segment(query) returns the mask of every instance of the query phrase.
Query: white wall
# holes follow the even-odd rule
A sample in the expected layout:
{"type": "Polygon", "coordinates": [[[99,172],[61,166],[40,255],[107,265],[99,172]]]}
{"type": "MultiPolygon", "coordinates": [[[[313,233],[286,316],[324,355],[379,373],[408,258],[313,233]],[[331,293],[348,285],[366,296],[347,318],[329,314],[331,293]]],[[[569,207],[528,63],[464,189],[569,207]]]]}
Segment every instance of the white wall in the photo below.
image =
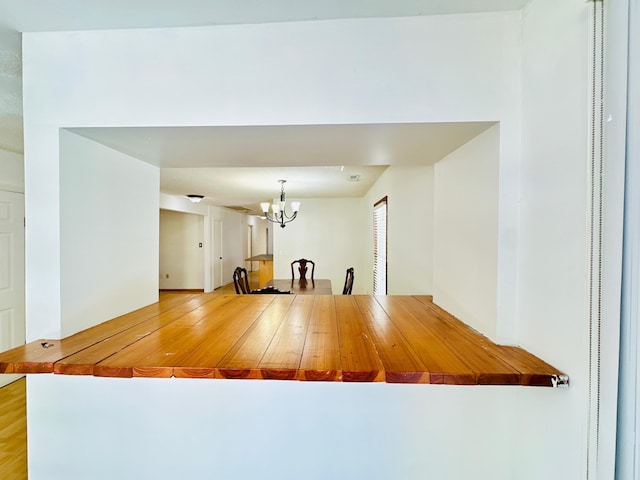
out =
{"type": "Polygon", "coordinates": [[[204,218],[199,215],[176,212],[168,210],[160,210],[159,226],[160,230],[159,239],[159,289],[204,289],[204,218]]]}
{"type": "MultiPolygon", "coordinates": [[[[58,127],[129,126],[250,125],[494,120],[503,122],[505,135],[501,139],[501,162],[506,166],[518,162],[519,101],[519,13],[310,22],[173,29],[75,32],[26,33],[23,38],[25,139],[27,145],[25,186],[30,227],[27,243],[27,292],[27,312],[44,323],[32,323],[32,336],[51,336],[60,315],[59,206],[58,127]]],[[[508,188],[500,189],[501,203],[510,206],[517,201],[508,188]]],[[[501,234],[516,227],[516,217],[501,219],[501,234]]],[[[511,323],[515,315],[498,313],[511,323]]],[[[509,184],[511,178],[501,178],[501,183],[509,184]]],[[[506,278],[512,270],[505,264],[506,278]]]]}
{"type": "Polygon", "coordinates": [[[254,233],[255,237],[253,247],[254,245],[254,253],[261,254],[267,254],[271,252],[267,251],[270,249],[272,254],[272,239],[268,239],[268,235],[267,234],[270,222],[264,219],[260,219],[259,217],[253,217],[254,221],[254,233]]]}
{"type": "MultiPolygon", "coordinates": [[[[530,3],[523,16],[523,67],[521,192],[518,273],[518,344],[571,375],[571,386],[562,402],[520,396],[518,410],[522,412],[533,411],[534,415],[520,415],[516,429],[527,434],[514,439],[520,446],[516,461],[529,473],[521,478],[533,479],[546,478],[539,465],[524,459],[532,448],[559,446],[558,436],[562,436],[567,445],[582,446],[585,441],[587,412],[586,393],[587,389],[588,325],[585,289],[587,274],[587,210],[589,150],[588,116],[590,15],[593,5],[576,0],[560,2],[538,0],[530,3]],[[554,414],[551,418],[560,419],[562,426],[549,435],[549,417],[544,417],[541,407],[554,414]]],[[[564,471],[572,465],[572,479],[584,474],[585,456],[582,448],[564,448],[564,471]]],[[[616,376],[618,372],[608,371],[602,377],[616,376]]],[[[613,478],[606,474],[594,478],[613,478]]]]}
{"type": "Polygon", "coordinates": [[[341,294],[344,283],[346,269],[353,266],[355,271],[353,294],[365,292],[365,286],[360,279],[360,273],[365,270],[363,251],[364,238],[363,211],[362,198],[321,199],[306,199],[301,200],[301,207],[297,218],[283,228],[273,224],[274,246],[274,278],[291,278],[291,262],[296,259],[305,258],[315,261],[315,271],[314,278],[325,278],[331,279],[333,294],[341,294]]]}
{"type": "Polygon", "coordinates": [[[373,205],[383,197],[388,196],[388,250],[387,254],[388,272],[388,294],[416,294],[429,295],[433,293],[433,241],[434,185],[433,166],[424,166],[410,167],[388,167],[365,195],[365,236],[363,242],[366,266],[362,276],[361,290],[370,294],[373,290],[373,205]]]}
{"type": "MultiPolygon", "coordinates": [[[[159,172],[157,168],[70,132],[60,130],[60,210],[61,312],[59,335],[66,336],[156,301],[158,297],[158,210],[159,172]]],[[[27,316],[29,340],[35,340],[29,324],[34,318],[27,316]]]]}
{"type": "Polygon", "coordinates": [[[21,34],[7,29],[0,29],[0,188],[7,190],[16,191],[2,187],[5,172],[3,164],[7,157],[2,155],[3,151],[16,153],[21,155],[24,151],[23,134],[22,72],[21,51],[21,34]]]}
{"type": "Polygon", "coordinates": [[[246,226],[248,221],[247,216],[242,213],[226,208],[208,205],[204,203],[194,204],[185,197],[160,193],[160,207],[168,210],[199,215],[203,217],[204,255],[203,259],[204,269],[204,291],[208,292],[213,290],[214,281],[214,275],[219,275],[216,262],[213,257],[213,242],[215,221],[222,221],[222,243],[221,247],[223,259],[222,264],[222,271],[223,284],[232,282],[232,274],[236,266],[244,264],[244,254],[246,250],[246,226]]]}
{"type": "Polygon", "coordinates": [[[22,87],[21,64],[21,38],[18,32],[0,31],[0,190],[19,193],[24,193],[24,168],[22,118],[22,87]]]}
{"type": "Polygon", "coordinates": [[[637,373],[640,368],[640,331],[639,291],[640,256],[629,252],[639,252],[638,239],[640,212],[640,190],[634,187],[640,184],[639,170],[640,162],[640,22],[637,0],[605,3],[606,58],[605,107],[605,155],[603,247],[603,297],[600,305],[603,322],[600,341],[602,371],[609,372],[619,370],[619,376],[611,375],[601,379],[601,416],[605,428],[601,428],[600,435],[608,441],[600,444],[599,458],[605,458],[606,471],[609,475],[610,457],[615,454],[616,475],[620,478],[632,478],[640,462],[640,432],[634,419],[640,418],[640,397],[637,393],[639,385],[637,373]],[[624,260],[622,256],[623,243],[620,233],[624,229],[624,260]],[[611,431],[616,437],[615,444],[611,431]]]}
{"type": "MultiPolygon", "coordinates": [[[[512,420],[512,399],[518,387],[469,387],[434,385],[279,381],[164,379],[123,379],[43,375],[28,377],[28,402],[29,476],[30,480],[131,479],[198,479],[202,478],[308,480],[344,479],[411,480],[426,479],[497,479],[520,478],[513,473],[512,449],[507,441],[512,420]]],[[[535,457],[540,464],[556,463],[549,457],[535,457]]],[[[524,394],[534,396],[544,392],[530,387],[524,394]]],[[[548,470],[545,479],[579,478],[556,476],[548,470]]],[[[547,395],[557,398],[561,392],[544,389],[547,395]]]]}
{"type": "Polygon", "coordinates": [[[11,152],[0,149],[0,190],[22,193],[24,192],[24,154],[11,152]]]}
{"type": "Polygon", "coordinates": [[[483,334],[495,339],[497,331],[498,206],[499,144],[499,126],[495,125],[435,164],[433,241],[434,245],[434,286],[433,290],[434,302],[483,334]]]}
{"type": "MultiPolygon", "coordinates": [[[[246,217],[247,225],[252,225],[252,238],[253,250],[252,255],[257,255],[271,253],[267,251],[267,229],[271,227],[273,224],[266,220],[254,215],[251,215],[246,217]]],[[[258,270],[259,266],[259,262],[246,262],[246,266],[252,270],[258,270]]],[[[248,246],[247,251],[248,253],[248,246]]]]}
{"type": "MultiPolygon", "coordinates": [[[[61,207],[59,127],[319,124],[490,120],[500,122],[498,327],[573,376],[569,391],[525,388],[432,388],[362,385],[364,396],[342,384],[294,388],[349,389],[348,394],[333,402],[335,414],[352,401],[360,410],[391,392],[393,409],[372,409],[347,419],[363,418],[346,437],[351,445],[372,444],[378,449],[366,458],[386,459],[393,439],[417,439],[406,445],[404,463],[440,478],[581,478],[584,399],[584,259],[586,96],[589,4],[576,0],[534,0],[524,16],[524,36],[519,13],[332,21],[174,29],[24,34],[25,181],[27,220],[27,321],[31,339],[59,333],[63,268],[61,261],[61,221],[68,217],[61,207]],[[409,404],[414,415],[390,422],[368,422],[397,412],[409,404]],[[522,223],[518,225],[518,183],[523,182],[522,223]],[[370,435],[370,428],[396,429],[391,436],[370,435]],[[524,169],[519,177],[521,134],[524,169]],[[521,83],[521,60],[526,82],[521,83]]],[[[125,380],[118,384],[104,379],[46,376],[34,378],[28,391],[30,459],[34,478],[50,478],[76,466],[84,477],[83,457],[65,455],[79,438],[110,446],[127,444],[121,432],[133,433],[136,445],[164,448],[156,430],[122,428],[118,414],[139,410],[155,386],[160,394],[171,391],[173,379],[146,383],[125,380]],[[74,395],[89,409],[99,428],[85,429],[66,413],[74,395]],[[74,383],[78,388],[68,390],[69,398],[43,405],[42,400],[61,395],[74,383]]],[[[248,410],[234,411],[232,406],[255,397],[272,408],[280,394],[280,383],[253,382],[255,390],[225,397],[222,419],[241,423],[248,410]]],[[[146,425],[164,425],[167,409],[182,412],[198,395],[181,397],[182,385],[176,397],[157,395],[158,402],[142,416],[146,425]]],[[[204,432],[187,412],[160,432],[182,440],[180,453],[204,432]]],[[[315,417],[305,430],[323,432],[315,437],[326,444],[341,436],[340,424],[323,430],[328,415],[315,417]]],[[[274,431],[259,425],[266,413],[241,430],[243,441],[274,431]]],[[[113,467],[138,468],[131,449],[125,449],[113,467]]],[[[120,192],[99,185],[104,202],[116,202],[120,192]]],[[[233,455],[233,442],[224,443],[221,455],[233,455]]],[[[300,435],[280,447],[299,447],[300,435]]],[[[206,389],[216,382],[188,383],[206,389]]],[[[157,280],[157,262],[149,276],[157,280]]],[[[243,222],[238,222],[239,233],[244,238],[243,222]]]]}

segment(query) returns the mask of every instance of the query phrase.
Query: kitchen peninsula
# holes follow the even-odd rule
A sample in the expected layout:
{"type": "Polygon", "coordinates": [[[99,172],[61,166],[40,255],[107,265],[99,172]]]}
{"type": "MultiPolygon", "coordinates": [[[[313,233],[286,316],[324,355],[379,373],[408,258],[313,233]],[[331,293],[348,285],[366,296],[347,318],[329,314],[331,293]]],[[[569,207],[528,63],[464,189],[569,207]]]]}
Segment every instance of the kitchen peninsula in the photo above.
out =
{"type": "Polygon", "coordinates": [[[273,279],[273,254],[259,254],[245,259],[245,261],[255,262],[259,262],[259,287],[262,287],[266,285],[266,283],[273,279]]]}

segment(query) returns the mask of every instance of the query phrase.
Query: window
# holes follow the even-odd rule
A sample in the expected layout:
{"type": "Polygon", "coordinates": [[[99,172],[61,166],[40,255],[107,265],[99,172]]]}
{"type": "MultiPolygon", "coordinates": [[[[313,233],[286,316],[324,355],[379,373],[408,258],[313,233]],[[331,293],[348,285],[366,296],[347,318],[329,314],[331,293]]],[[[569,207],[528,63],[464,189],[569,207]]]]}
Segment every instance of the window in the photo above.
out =
{"type": "Polygon", "coordinates": [[[374,204],[373,234],[374,235],[373,295],[387,295],[387,197],[385,197],[374,204]]]}

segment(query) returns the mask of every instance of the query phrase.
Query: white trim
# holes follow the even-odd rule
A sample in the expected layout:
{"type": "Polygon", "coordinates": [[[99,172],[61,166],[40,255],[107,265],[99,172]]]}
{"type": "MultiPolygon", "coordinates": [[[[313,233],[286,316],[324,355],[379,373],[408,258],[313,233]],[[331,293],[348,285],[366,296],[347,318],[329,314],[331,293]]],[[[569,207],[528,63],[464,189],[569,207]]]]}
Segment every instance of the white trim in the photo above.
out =
{"type": "Polygon", "coordinates": [[[622,267],[622,284],[620,318],[620,352],[616,468],[615,478],[621,480],[636,480],[640,478],[640,452],[639,445],[640,411],[639,352],[638,345],[640,341],[638,300],[640,289],[640,196],[640,89],[638,85],[640,79],[640,0],[620,0],[609,6],[610,16],[615,16],[615,24],[609,27],[612,32],[617,32],[618,48],[616,56],[611,55],[611,62],[622,66],[616,77],[619,85],[611,86],[612,91],[616,86],[618,91],[625,92],[626,105],[611,114],[614,119],[617,112],[620,120],[618,128],[626,135],[625,141],[618,147],[625,159],[624,220],[624,241],[622,267]]]}

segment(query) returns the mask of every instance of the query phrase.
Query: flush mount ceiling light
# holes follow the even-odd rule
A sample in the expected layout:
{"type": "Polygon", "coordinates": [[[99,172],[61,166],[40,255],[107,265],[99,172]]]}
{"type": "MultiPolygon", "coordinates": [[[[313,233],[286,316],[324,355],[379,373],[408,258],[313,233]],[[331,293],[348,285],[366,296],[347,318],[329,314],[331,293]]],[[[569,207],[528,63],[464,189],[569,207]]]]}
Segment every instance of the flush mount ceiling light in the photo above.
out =
{"type": "Polygon", "coordinates": [[[286,197],[285,199],[284,185],[287,180],[277,180],[281,185],[280,201],[276,203],[276,202],[270,205],[267,201],[260,204],[265,217],[270,221],[279,224],[283,229],[287,223],[288,223],[295,219],[299,210],[300,202],[295,201],[291,203],[291,208],[293,212],[291,215],[287,215],[285,209],[286,197]],[[269,214],[269,208],[273,211],[269,214]]]}
{"type": "Polygon", "coordinates": [[[190,194],[185,196],[190,199],[189,200],[194,203],[198,203],[205,197],[202,195],[190,194]]]}

